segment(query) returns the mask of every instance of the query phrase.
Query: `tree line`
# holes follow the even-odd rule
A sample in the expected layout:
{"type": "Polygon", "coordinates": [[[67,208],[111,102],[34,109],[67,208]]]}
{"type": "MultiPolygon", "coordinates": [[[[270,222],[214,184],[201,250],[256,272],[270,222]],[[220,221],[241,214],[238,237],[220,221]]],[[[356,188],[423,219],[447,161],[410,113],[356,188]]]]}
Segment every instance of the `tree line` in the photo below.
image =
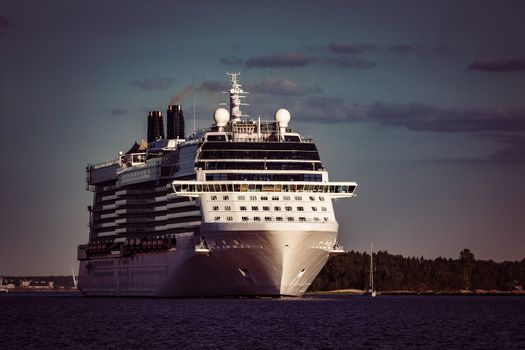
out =
{"type": "MultiPolygon", "coordinates": [[[[407,257],[391,254],[386,251],[380,251],[373,254],[374,264],[374,281],[375,289],[379,291],[429,291],[490,290],[509,291],[525,284],[525,258],[520,261],[513,261],[495,262],[491,260],[476,260],[473,253],[468,249],[463,249],[457,259],[446,258],[426,259],[422,257],[407,257]]],[[[310,291],[322,291],[344,289],[366,289],[369,282],[370,254],[351,251],[331,258],[310,286],[310,291]]]]}

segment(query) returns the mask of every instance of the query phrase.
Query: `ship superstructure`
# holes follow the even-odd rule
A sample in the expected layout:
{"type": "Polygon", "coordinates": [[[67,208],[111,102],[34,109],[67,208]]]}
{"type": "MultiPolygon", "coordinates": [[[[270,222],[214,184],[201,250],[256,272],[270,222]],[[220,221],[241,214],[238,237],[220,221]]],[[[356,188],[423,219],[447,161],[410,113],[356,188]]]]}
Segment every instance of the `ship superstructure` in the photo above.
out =
{"type": "Polygon", "coordinates": [[[160,111],[151,111],[148,116],[148,141],[134,144],[130,150],[112,161],[87,167],[87,185],[94,194],[93,205],[89,207],[90,221],[89,243],[78,246],[79,272],[79,287],[85,295],[155,296],[299,296],[303,294],[331,255],[343,252],[336,242],[338,229],[332,203],[333,198],[353,197],[357,184],[353,182],[330,182],[314,142],[289,129],[290,112],[279,108],[272,121],[252,120],[240,111],[245,94],[236,74],[230,74],[229,109],[219,108],[214,113],[214,125],[209,129],[193,133],[185,140],[183,111],[181,105],[169,105],[167,112],[168,138],[164,138],[163,118],[160,111]]]}

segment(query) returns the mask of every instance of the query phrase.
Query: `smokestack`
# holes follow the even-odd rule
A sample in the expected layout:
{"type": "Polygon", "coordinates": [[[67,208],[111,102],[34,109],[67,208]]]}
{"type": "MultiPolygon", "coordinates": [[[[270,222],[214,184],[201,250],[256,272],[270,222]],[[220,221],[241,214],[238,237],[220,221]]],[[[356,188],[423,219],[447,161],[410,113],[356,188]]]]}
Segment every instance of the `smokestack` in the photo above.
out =
{"type": "Polygon", "coordinates": [[[161,111],[150,111],[148,115],[148,122],[147,139],[148,143],[164,138],[164,126],[163,119],[161,111]]]}
{"type": "Polygon", "coordinates": [[[167,139],[185,139],[185,125],[183,113],[182,106],[178,104],[173,105],[169,105],[167,112],[167,139]]]}

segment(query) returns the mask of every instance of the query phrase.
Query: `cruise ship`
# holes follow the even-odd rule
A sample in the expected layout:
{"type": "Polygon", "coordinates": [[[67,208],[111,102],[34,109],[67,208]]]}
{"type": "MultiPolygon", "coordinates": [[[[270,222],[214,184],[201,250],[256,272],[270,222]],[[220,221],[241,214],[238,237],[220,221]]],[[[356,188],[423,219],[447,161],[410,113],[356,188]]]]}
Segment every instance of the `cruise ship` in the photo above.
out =
{"type": "Polygon", "coordinates": [[[212,127],[185,135],[184,118],[182,105],[169,105],[166,114],[166,135],[162,111],[150,111],[147,117],[147,141],[136,142],[126,153],[120,152],[116,160],[86,166],[87,189],[93,192],[93,202],[89,207],[89,241],[76,249],[79,262],[78,287],[85,296],[221,297],[226,296],[302,296],[330,257],[345,252],[337,242],[338,223],[334,214],[333,200],[353,197],[357,186],[356,182],[331,182],[314,142],[289,128],[291,116],[286,109],[278,109],[270,120],[245,116],[241,111],[246,93],[239,81],[239,73],[228,73],[231,83],[228,103],[214,111],[212,127]]]}

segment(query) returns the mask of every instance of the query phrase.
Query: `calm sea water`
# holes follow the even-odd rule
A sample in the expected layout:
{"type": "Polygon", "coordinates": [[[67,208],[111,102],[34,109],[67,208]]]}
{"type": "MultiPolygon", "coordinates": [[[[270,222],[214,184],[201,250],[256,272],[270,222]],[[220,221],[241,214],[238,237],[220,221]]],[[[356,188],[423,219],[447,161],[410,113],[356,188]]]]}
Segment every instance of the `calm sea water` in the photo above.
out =
{"type": "Polygon", "coordinates": [[[53,349],[60,348],[83,349],[181,349],[216,348],[259,349],[373,349],[525,349],[525,297],[380,296],[374,299],[360,296],[308,296],[298,299],[158,299],[84,298],[72,293],[32,294],[9,293],[0,295],[0,349],[53,349]]]}

